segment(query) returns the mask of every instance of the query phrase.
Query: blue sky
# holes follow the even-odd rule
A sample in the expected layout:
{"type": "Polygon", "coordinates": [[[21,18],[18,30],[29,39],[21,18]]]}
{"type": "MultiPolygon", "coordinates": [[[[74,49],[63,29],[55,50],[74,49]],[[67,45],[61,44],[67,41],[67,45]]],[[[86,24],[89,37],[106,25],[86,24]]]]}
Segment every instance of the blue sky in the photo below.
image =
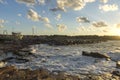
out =
{"type": "Polygon", "coordinates": [[[120,4],[120,0],[0,0],[0,26],[1,28],[0,33],[3,33],[4,30],[7,30],[9,34],[10,33],[13,31],[18,32],[22,32],[22,34],[32,34],[32,29],[34,29],[36,35],[52,35],[56,34],[63,35],[120,35],[120,4]]]}

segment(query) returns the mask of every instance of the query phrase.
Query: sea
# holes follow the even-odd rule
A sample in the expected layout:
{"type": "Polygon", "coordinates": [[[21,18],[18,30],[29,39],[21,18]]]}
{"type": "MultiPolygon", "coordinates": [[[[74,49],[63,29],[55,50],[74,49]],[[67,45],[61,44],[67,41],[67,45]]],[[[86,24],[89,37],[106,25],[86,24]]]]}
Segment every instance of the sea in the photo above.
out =
{"type": "Polygon", "coordinates": [[[49,71],[56,72],[66,72],[70,74],[101,74],[114,71],[114,70],[118,70],[120,69],[116,68],[116,61],[119,61],[120,59],[120,41],[108,41],[104,42],[89,44],[81,44],[75,45],[57,46],[52,46],[45,44],[30,45],[30,47],[35,49],[37,51],[33,54],[37,57],[29,56],[30,57],[25,57],[31,61],[24,63],[17,63],[9,62],[9,64],[14,65],[21,69],[25,69],[28,68],[33,70],[41,68],[48,69],[49,71]],[[82,51],[94,52],[98,52],[102,54],[108,54],[111,58],[113,60],[108,60],[100,58],[96,58],[85,56],[82,55],[82,51]]]}

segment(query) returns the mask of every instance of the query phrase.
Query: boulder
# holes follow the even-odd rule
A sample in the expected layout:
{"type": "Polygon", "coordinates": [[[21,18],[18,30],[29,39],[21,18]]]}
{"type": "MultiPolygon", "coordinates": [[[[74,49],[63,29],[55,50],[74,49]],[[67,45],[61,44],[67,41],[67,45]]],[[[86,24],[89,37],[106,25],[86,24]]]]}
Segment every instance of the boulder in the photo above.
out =
{"type": "Polygon", "coordinates": [[[120,68],[120,61],[117,61],[116,64],[116,68],[120,68]]]}
{"type": "Polygon", "coordinates": [[[106,55],[108,54],[103,54],[96,52],[92,52],[82,51],[82,55],[84,56],[88,56],[96,58],[103,58],[110,59],[110,56],[106,55]]]}
{"type": "Polygon", "coordinates": [[[0,68],[6,66],[7,63],[2,61],[0,61],[0,68]]]}

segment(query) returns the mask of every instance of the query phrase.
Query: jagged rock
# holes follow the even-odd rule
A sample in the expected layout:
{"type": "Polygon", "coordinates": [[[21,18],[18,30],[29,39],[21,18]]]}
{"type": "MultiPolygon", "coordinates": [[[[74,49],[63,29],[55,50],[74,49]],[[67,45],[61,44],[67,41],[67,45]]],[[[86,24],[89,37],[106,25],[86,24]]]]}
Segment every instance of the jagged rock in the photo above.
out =
{"type": "Polygon", "coordinates": [[[14,51],[13,54],[20,57],[26,57],[30,56],[37,57],[37,56],[29,51],[23,51],[19,50],[21,51],[14,51]]]}
{"type": "Polygon", "coordinates": [[[88,56],[96,58],[103,58],[110,59],[110,56],[106,55],[108,54],[103,54],[96,52],[92,52],[82,51],[82,55],[84,56],[88,56]]]}

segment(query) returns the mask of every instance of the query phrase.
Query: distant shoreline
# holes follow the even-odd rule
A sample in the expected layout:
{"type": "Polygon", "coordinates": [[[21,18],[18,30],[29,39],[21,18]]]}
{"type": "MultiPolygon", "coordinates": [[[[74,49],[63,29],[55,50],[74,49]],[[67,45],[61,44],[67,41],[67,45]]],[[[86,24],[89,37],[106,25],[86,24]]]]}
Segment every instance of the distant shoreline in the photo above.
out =
{"type": "Polygon", "coordinates": [[[28,45],[41,44],[56,45],[72,45],[85,44],[89,44],[102,42],[110,40],[120,40],[120,36],[98,36],[94,35],[84,36],[73,36],[57,35],[53,35],[49,36],[45,35],[44,36],[30,35],[21,35],[23,36],[20,40],[17,35],[17,37],[12,35],[0,35],[0,43],[5,44],[19,44],[28,45]]]}

